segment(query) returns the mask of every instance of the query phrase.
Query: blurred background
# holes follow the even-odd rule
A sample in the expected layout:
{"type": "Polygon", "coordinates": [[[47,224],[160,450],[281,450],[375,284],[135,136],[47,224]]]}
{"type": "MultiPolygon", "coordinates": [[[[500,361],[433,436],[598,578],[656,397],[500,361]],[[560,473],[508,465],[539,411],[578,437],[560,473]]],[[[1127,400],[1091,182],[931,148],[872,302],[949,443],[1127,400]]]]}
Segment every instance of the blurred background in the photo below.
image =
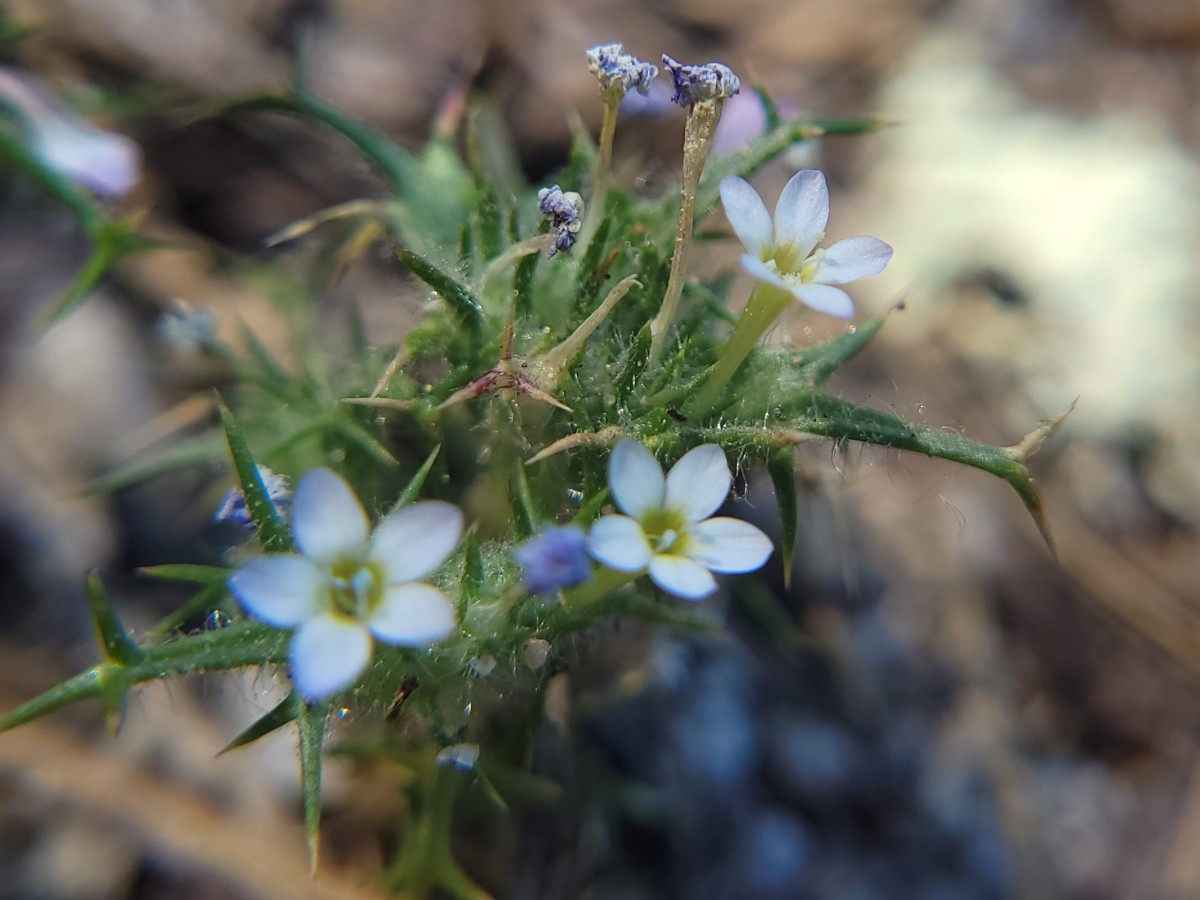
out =
{"type": "MultiPolygon", "coordinates": [[[[815,443],[800,455],[808,491],[792,585],[751,583],[713,605],[731,623],[727,639],[696,641],[621,626],[571,650],[535,766],[568,786],[565,802],[494,822],[466,813],[460,858],[488,889],[513,898],[1200,898],[1200,325],[1197,302],[1200,164],[1200,5],[1193,0],[516,0],[5,0],[7,78],[37,78],[94,122],[137,143],[140,177],[119,205],[174,248],[128,258],[83,308],[45,335],[32,322],[82,265],[87,247],[69,214],[15,172],[0,172],[0,701],[6,710],[95,660],[81,589],[84,572],[100,567],[135,631],[181,600],[136,580],[135,567],[214,554],[210,518],[229,477],[218,470],[190,471],[107,496],[87,492],[91,481],[208,416],[213,373],[162,318],[181,306],[211,310],[219,333],[234,343],[244,322],[284,352],[284,328],[263,266],[299,267],[297,255],[264,250],[264,238],[302,215],[382,191],[364,163],[336,138],[296,120],[267,115],[205,116],[212,102],[285,87],[300,40],[308,42],[311,90],[337,108],[419,148],[445,98],[466,82],[513,133],[513,150],[535,183],[563,163],[576,116],[595,131],[600,108],[583,49],[614,39],[645,59],[721,60],[792,112],[882,116],[891,126],[871,136],[805,145],[755,178],[767,198],[801,165],[823,167],[832,187],[831,238],[874,233],[897,248],[888,272],[853,289],[864,315],[904,302],[874,343],[835,378],[844,396],[1004,446],[1079,403],[1035,461],[1056,556],[1006,486],[976,471],[874,448],[815,443]]],[[[330,771],[321,876],[310,881],[298,811],[293,740],[285,734],[215,760],[215,752],[281,695],[273,677],[255,673],[157,684],[138,693],[115,740],[106,734],[99,708],[78,707],[0,737],[0,898],[369,897],[405,800],[388,772],[330,771]]],[[[375,344],[399,341],[420,296],[379,251],[351,266],[321,305],[332,323],[347,302],[361,305],[375,344]]],[[[675,176],[683,116],[651,106],[621,122],[616,169],[626,184],[657,186],[675,176]]],[[[801,346],[835,334],[838,326],[795,311],[768,338],[801,346]]],[[[778,528],[768,478],[751,470],[745,486],[765,528],[778,528]]],[[[754,99],[727,116],[753,132],[754,99]]]]}

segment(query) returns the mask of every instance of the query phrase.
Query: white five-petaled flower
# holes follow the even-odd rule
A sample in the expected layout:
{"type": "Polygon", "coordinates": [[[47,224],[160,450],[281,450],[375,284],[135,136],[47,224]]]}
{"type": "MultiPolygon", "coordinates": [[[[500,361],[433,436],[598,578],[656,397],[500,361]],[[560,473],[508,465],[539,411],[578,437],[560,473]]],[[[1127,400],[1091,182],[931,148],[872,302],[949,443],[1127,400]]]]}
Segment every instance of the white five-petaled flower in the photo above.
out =
{"type": "Polygon", "coordinates": [[[279,628],[295,629],[289,652],[292,675],[299,693],[313,701],[353,685],[373,656],[373,638],[397,646],[421,646],[434,643],[455,627],[455,609],[439,589],[421,580],[441,565],[457,546],[463,527],[462,514],[454,505],[429,500],[404,507],[384,519],[371,535],[367,515],[349,485],[330,469],[308,471],[296,488],[292,502],[291,525],[298,554],[272,554],[256,558],[235,571],[228,582],[232,593],[252,616],[279,628]]]}
{"type": "Polygon", "coordinates": [[[610,458],[608,478],[614,500],[624,515],[605,515],[592,526],[588,538],[590,554],[609,568],[627,572],[647,570],[652,580],[666,592],[688,599],[701,599],[717,589],[712,573],[742,573],[760,569],[774,550],[769,537],[749,523],[730,517],[710,518],[726,499],[733,480],[723,451],[715,444],[700,445],[683,456],[665,478],[659,464],[643,445],[630,439],[618,442],[610,458]]]}
{"type": "Polygon", "coordinates": [[[875,237],[859,236],[841,240],[826,249],[817,249],[817,244],[823,239],[829,215],[829,194],[825,176],[819,170],[802,170],[791,178],[779,197],[773,221],[758,193],[742,178],[730,175],[721,181],[719,188],[727,218],[747,252],[741,258],[742,267],[759,280],[778,286],[815,310],[842,318],[853,317],[853,302],[846,292],[835,286],[881,273],[892,256],[892,247],[875,237]]]}

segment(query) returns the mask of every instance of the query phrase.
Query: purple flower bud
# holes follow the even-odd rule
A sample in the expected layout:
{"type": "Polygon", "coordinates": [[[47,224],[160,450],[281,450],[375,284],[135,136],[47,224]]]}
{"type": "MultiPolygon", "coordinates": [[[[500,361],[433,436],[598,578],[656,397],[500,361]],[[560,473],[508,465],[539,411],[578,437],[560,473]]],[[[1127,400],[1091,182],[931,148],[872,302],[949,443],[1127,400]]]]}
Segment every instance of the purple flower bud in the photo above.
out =
{"type": "Polygon", "coordinates": [[[550,528],[525,543],[514,552],[515,559],[525,569],[522,584],[528,591],[549,596],[561,589],[580,584],[590,576],[591,568],[584,529],[575,525],[550,528]]]}
{"type": "MultiPolygon", "coordinates": [[[[251,533],[255,527],[247,508],[244,494],[239,487],[234,487],[227,492],[223,501],[214,514],[214,522],[231,522],[251,533]]],[[[258,471],[270,499],[281,516],[287,519],[292,497],[290,484],[286,476],[277,474],[265,466],[257,466],[258,471]]]]}
{"type": "Polygon", "coordinates": [[[738,93],[740,89],[740,79],[726,66],[719,63],[710,63],[703,65],[683,65],[666,54],[662,54],[663,64],[670,72],[674,81],[675,93],[672,99],[676,104],[689,108],[702,101],[724,100],[738,93]]]}

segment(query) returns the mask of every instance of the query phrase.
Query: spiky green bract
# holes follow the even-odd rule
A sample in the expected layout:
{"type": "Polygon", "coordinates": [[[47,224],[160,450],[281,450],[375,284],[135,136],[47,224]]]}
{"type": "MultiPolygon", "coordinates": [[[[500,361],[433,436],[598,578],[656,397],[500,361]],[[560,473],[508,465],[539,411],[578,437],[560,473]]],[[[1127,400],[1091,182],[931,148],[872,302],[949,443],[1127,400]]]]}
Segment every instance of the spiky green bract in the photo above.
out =
{"type": "Polygon", "coordinates": [[[297,693],[292,691],[283,700],[241,732],[220,751],[219,755],[249,744],[265,736],[294,721],[299,717],[304,706],[304,702],[297,693]]]}
{"type": "Polygon", "coordinates": [[[284,662],[287,657],[288,634],[256,623],[239,623],[217,631],[200,633],[157,646],[141,649],[141,658],[127,664],[109,659],[62,683],[0,717],[0,731],[9,730],[84,699],[102,697],[108,706],[111,698],[122,698],[132,686],[159,679],[195,672],[231,669],[284,662]]]}
{"type": "Polygon", "coordinates": [[[320,835],[322,760],[325,728],[329,707],[326,701],[309,704],[301,702],[298,709],[297,720],[299,731],[300,778],[304,812],[304,820],[312,874],[316,874],[319,861],[320,835]]]}

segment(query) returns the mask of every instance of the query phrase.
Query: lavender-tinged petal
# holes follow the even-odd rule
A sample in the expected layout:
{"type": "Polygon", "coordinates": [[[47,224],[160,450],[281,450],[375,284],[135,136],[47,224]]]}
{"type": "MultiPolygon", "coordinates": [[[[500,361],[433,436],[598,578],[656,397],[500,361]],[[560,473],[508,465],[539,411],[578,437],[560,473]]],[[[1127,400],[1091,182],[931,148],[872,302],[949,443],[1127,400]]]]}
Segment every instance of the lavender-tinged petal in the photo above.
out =
{"type": "Polygon", "coordinates": [[[394,584],[421,579],[441,566],[457,546],[463,530],[463,515],[457,507],[440,501],[423,501],[397,510],[379,524],[371,541],[370,558],[384,568],[384,583],[394,584]]]}
{"type": "Polygon", "coordinates": [[[774,547],[769,538],[755,526],[738,519],[727,517],[717,517],[698,523],[690,529],[687,556],[712,571],[723,573],[740,573],[753,571],[762,567],[772,554],[774,547]]]}
{"type": "Polygon", "coordinates": [[[611,515],[602,517],[592,525],[588,538],[588,550],[596,560],[612,569],[629,572],[639,571],[646,568],[651,559],[651,548],[639,523],[625,516],[611,515]]]}
{"type": "Polygon", "coordinates": [[[307,558],[289,554],[277,554],[255,558],[237,569],[229,578],[229,587],[232,594],[251,616],[278,628],[292,628],[316,614],[320,606],[321,595],[328,590],[327,575],[307,558]]]}
{"type": "Polygon", "coordinates": [[[681,512],[688,522],[698,522],[712,515],[722,505],[728,494],[733,479],[723,450],[715,444],[706,444],[692,449],[679,460],[667,476],[664,504],[667,508],[681,512]]]}
{"type": "Polygon", "coordinates": [[[326,614],[310,619],[295,633],[289,652],[292,676],[298,691],[308,700],[319,700],[353,685],[370,661],[373,649],[371,636],[365,625],[326,614]]]}
{"type": "Polygon", "coordinates": [[[328,564],[343,556],[360,556],[365,550],[369,533],[369,524],[364,510],[348,484],[342,477],[329,469],[320,468],[309,471],[301,480],[294,493],[292,505],[292,529],[298,549],[312,559],[328,564]]]}
{"type": "Polygon", "coordinates": [[[691,600],[701,599],[713,593],[716,589],[716,582],[710,572],[700,564],[683,556],[669,555],[657,555],[650,561],[649,572],[651,578],[661,589],[675,596],[691,600]]]}
{"type": "Polygon", "coordinates": [[[883,241],[871,236],[858,236],[839,241],[828,248],[811,278],[813,282],[834,285],[843,284],[862,278],[881,274],[894,254],[892,247],[883,241]]]}
{"type": "Polygon", "coordinates": [[[368,623],[371,632],[382,642],[402,646],[422,646],[435,642],[450,633],[456,625],[455,611],[451,603],[441,591],[427,583],[410,583],[387,589],[382,602],[368,623]]]}
{"type": "Polygon", "coordinates": [[[749,254],[743,254],[740,259],[742,268],[757,279],[774,285],[789,291],[793,290],[792,285],[781,277],[775,268],[756,257],[749,254]]]}
{"type": "Polygon", "coordinates": [[[808,283],[810,284],[791,284],[786,286],[796,298],[816,311],[840,318],[848,319],[853,317],[854,313],[853,301],[847,293],[839,288],[822,284],[808,283]]]}
{"type": "Polygon", "coordinates": [[[766,256],[772,241],[772,224],[770,214],[757,192],[749,183],[740,177],[731,175],[723,179],[718,186],[726,216],[739,239],[749,254],[760,259],[766,256]]]}
{"type": "Polygon", "coordinates": [[[775,245],[780,246],[791,245],[800,260],[806,258],[823,237],[828,220],[829,210],[829,195],[825,176],[818,170],[801,170],[788,181],[780,195],[775,212],[775,245]]]}
{"type": "Polygon", "coordinates": [[[608,482],[616,504],[625,513],[639,520],[646,511],[661,506],[664,497],[665,481],[661,467],[649,451],[637,441],[621,440],[614,448],[610,457],[608,469],[608,482]]]}

